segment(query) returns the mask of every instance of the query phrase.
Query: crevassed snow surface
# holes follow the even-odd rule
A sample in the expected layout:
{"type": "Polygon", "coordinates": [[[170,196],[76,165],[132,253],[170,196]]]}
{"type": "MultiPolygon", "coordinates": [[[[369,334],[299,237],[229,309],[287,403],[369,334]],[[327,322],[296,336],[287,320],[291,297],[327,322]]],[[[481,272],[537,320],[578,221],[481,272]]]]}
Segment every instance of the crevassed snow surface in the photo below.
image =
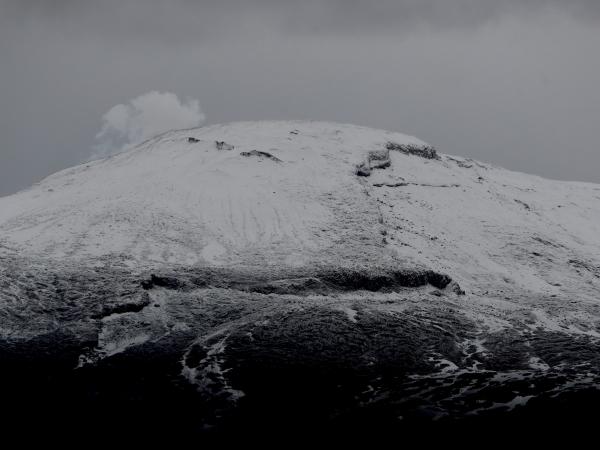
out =
{"type": "Polygon", "coordinates": [[[388,142],[416,148],[428,147],[422,140],[401,134],[348,125],[314,122],[245,122],[168,132],[115,157],[87,163],[54,174],[28,190],[0,199],[0,241],[5,248],[27,254],[72,260],[120,256],[134,264],[233,265],[242,263],[302,266],[314,263],[399,262],[426,266],[449,274],[463,285],[481,289],[490,282],[552,295],[566,284],[577,283],[580,292],[593,294],[597,291],[600,244],[600,185],[559,181],[513,172],[464,158],[442,155],[436,160],[394,150],[389,152],[390,167],[373,169],[368,177],[357,176],[357,167],[368,159],[369,152],[384,151],[388,142]],[[233,150],[219,149],[216,140],[234,146],[233,150]]]}

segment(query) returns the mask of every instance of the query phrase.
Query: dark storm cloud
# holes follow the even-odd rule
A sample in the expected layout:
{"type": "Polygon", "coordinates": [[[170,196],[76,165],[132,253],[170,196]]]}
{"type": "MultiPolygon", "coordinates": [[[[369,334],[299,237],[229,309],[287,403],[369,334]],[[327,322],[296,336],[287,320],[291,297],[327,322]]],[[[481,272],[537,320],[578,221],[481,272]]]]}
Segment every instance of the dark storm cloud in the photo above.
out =
{"type": "Polygon", "coordinates": [[[600,16],[600,3],[596,0],[309,0],[218,0],[212,1],[172,0],[168,1],[150,0],[4,0],[4,21],[14,23],[46,20],[60,25],[68,30],[101,34],[106,38],[138,35],[150,38],[169,39],[180,42],[203,36],[241,34],[258,24],[261,30],[269,29],[284,33],[331,33],[346,34],[380,32],[388,30],[402,31],[420,25],[439,27],[474,27],[507,15],[534,14],[544,10],[554,9],[587,20],[598,20],[600,16]]]}
{"type": "Polygon", "coordinates": [[[182,0],[0,0],[0,196],[22,188],[50,173],[88,158],[102,124],[102,117],[110,109],[152,91],[171,92],[182,98],[198,99],[210,122],[263,119],[310,119],[348,122],[406,132],[430,141],[445,152],[465,155],[552,177],[600,181],[597,171],[600,163],[596,132],[600,117],[600,63],[598,59],[600,6],[599,0],[228,0],[202,1],[182,0]]]}

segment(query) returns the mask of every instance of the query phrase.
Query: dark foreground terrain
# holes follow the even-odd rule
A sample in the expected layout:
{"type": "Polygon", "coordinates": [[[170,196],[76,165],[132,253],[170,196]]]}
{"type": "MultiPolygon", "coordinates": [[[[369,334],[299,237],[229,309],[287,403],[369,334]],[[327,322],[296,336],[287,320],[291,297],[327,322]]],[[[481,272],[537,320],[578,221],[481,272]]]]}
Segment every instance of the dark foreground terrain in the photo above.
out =
{"type": "Polygon", "coordinates": [[[430,437],[489,429],[501,437],[505,432],[547,430],[564,433],[574,427],[590,431],[600,400],[600,344],[589,328],[586,334],[545,328],[523,309],[504,317],[507,326],[495,330],[484,314],[494,315],[493,311],[483,310],[446,275],[416,270],[326,270],[258,276],[248,271],[191,270],[138,274],[121,267],[72,268],[43,266],[5,258],[0,288],[2,296],[0,354],[3,433],[26,429],[24,436],[49,433],[54,436],[107,436],[203,438],[273,435],[290,432],[303,437],[324,433],[349,437],[375,432],[403,436],[422,433],[430,437]]]}

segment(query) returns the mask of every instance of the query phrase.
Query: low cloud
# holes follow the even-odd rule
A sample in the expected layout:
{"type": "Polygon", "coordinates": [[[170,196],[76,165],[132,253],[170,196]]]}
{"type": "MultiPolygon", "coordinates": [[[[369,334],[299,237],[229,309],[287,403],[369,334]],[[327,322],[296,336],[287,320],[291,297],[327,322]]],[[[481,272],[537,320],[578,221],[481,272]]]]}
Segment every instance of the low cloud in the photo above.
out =
{"type": "Polygon", "coordinates": [[[33,0],[0,0],[3,9],[0,15],[0,29],[10,27],[27,33],[49,26],[62,34],[66,31],[94,39],[111,40],[121,43],[125,39],[138,39],[176,45],[205,43],[217,39],[247,38],[254,33],[270,35],[274,33],[285,35],[296,34],[313,36],[317,34],[350,35],[385,32],[404,33],[418,25],[426,25],[435,29],[477,27],[504,17],[521,17],[550,10],[588,21],[600,21],[600,2],[596,0],[373,0],[305,0],[301,2],[293,0],[221,0],[217,2],[205,0],[170,0],[167,5],[159,0],[33,0]]]}
{"type": "Polygon", "coordinates": [[[113,107],[102,116],[103,125],[96,138],[100,143],[95,146],[92,159],[107,156],[118,153],[129,147],[136,145],[152,137],[169,130],[196,127],[205,121],[205,116],[200,107],[198,100],[192,99],[180,100],[175,94],[168,92],[151,91],[131,100],[125,104],[119,104],[113,107]]]}

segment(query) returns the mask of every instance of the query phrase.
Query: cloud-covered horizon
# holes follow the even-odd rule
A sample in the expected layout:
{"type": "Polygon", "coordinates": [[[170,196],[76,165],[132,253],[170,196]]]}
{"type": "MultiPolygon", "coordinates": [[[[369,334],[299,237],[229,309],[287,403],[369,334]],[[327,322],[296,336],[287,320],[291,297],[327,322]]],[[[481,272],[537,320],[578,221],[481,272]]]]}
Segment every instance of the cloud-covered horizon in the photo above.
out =
{"type": "Polygon", "coordinates": [[[161,1],[157,0],[0,0],[0,196],[13,192],[53,172],[86,160],[94,144],[101,118],[112,107],[149,91],[172,92],[183,98],[199,98],[213,123],[241,120],[286,119],[328,120],[393,130],[417,136],[437,146],[441,152],[462,155],[553,178],[600,182],[597,125],[600,121],[600,58],[600,2],[596,0],[280,0],[161,1]]]}
{"type": "Polygon", "coordinates": [[[42,21],[60,25],[74,31],[85,29],[103,34],[106,38],[139,35],[152,39],[182,43],[189,39],[196,41],[199,36],[209,39],[215,35],[223,36],[254,31],[284,34],[349,34],[379,32],[389,30],[400,32],[405,28],[421,25],[446,28],[476,27],[509,16],[521,16],[541,14],[551,11],[567,14],[579,20],[600,21],[600,2],[595,0],[305,0],[301,2],[289,0],[172,0],[167,3],[160,0],[64,0],[1,0],[4,4],[4,21],[20,25],[42,21]]]}

